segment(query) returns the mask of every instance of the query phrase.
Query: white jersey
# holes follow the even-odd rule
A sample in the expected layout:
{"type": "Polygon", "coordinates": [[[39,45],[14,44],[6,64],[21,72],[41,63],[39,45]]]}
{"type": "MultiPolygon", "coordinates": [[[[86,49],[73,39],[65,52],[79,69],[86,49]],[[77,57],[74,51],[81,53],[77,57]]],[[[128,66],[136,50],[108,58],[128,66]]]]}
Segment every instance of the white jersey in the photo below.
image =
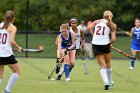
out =
{"type": "Polygon", "coordinates": [[[80,29],[78,28],[77,27],[78,31],[76,34],[72,29],[72,27],[70,27],[70,32],[73,32],[75,34],[76,42],[76,49],[79,49],[80,45],[81,37],[80,29]]]}
{"type": "Polygon", "coordinates": [[[0,57],[8,57],[12,55],[13,55],[12,46],[11,48],[10,40],[10,36],[9,32],[5,29],[0,29],[0,57]]]}
{"type": "Polygon", "coordinates": [[[105,19],[101,19],[101,22],[96,25],[95,28],[93,37],[92,42],[92,44],[99,45],[105,45],[110,43],[109,35],[111,30],[110,29],[107,25],[106,25],[108,21],[105,19]]]}

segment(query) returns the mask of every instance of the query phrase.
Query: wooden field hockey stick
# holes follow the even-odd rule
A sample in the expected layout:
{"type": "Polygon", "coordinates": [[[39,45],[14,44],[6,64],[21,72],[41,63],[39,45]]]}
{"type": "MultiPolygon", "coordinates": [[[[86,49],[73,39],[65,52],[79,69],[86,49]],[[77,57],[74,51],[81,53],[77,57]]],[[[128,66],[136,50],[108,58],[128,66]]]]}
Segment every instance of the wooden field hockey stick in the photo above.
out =
{"type": "Polygon", "coordinates": [[[89,74],[87,65],[86,64],[84,55],[82,50],[80,50],[81,54],[81,58],[83,62],[82,63],[84,67],[85,72],[83,73],[86,75],[88,75],[89,74]]]}
{"type": "Polygon", "coordinates": [[[118,52],[131,59],[136,59],[134,57],[129,55],[129,54],[117,48],[113,47],[112,48],[112,49],[118,52]]]}
{"type": "MultiPolygon", "coordinates": [[[[25,52],[35,52],[39,53],[44,51],[44,47],[42,46],[38,46],[38,48],[36,49],[23,49],[20,51],[25,52]]],[[[13,49],[13,51],[19,51],[17,49],[13,49]]]]}

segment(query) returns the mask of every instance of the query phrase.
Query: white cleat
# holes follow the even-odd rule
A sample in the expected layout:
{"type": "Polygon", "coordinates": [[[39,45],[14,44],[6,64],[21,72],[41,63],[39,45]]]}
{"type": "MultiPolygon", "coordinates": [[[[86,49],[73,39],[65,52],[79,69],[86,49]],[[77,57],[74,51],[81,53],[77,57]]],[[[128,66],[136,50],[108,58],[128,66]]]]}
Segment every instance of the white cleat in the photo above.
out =
{"type": "Polygon", "coordinates": [[[66,81],[70,81],[71,80],[69,76],[68,78],[67,76],[66,81]]]}
{"type": "Polygon", "coordinates": [[[112,80],[111,83],[110,82],[109,87],[110,89],[114,87],[114,82],[112,80]]]}
{"type": "Polygon", "coordinates": [[[135,68],[131,66],[130,68],[129,66],[129,70],[133,70],[135,68]]]}

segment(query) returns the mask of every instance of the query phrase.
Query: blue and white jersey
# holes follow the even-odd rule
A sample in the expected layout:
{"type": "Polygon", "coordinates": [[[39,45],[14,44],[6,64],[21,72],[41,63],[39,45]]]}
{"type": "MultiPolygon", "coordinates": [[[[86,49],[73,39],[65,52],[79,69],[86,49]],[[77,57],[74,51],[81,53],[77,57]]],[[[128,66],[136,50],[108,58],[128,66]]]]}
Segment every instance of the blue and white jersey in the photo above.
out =
{"type": "Polygon", "coordinates": [[[131,48],[133,50],[140,51],[140,28],[138,28],[134,27],[132,39],[131,48]]]}
{"type": "MultiPolygon", "coordinates": [[[[62,34],[60,34],[62,39],[62,43],[61,46],[62,50],[64,48],[68,48],[72,45],[72,41],[71,32],[69,30],[68,34],[68,38],[66,39],[64,38],[62,34]]],[[[74,49],[76,48],[75,46],[74,49]]]]}

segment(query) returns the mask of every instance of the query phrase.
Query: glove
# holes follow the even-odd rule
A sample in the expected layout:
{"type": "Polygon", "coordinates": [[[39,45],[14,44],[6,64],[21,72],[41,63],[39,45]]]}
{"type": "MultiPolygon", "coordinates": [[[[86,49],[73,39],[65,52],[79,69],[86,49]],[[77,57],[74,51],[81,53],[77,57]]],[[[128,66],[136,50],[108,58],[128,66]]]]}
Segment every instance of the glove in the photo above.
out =
{"type": "Polygon", "coordinates": [[[65,52],[63,53],[66,55],[69,53],[70,49],[66,48],[65,52]]]}
{"type": "Polygon", "coordinates": [[[60,62],[58,61],[61,59],[57,58],[56,63],[56,64],[60,62]]]}
{"type": "Polygon", "coordinates": [[[60,70],[61,64],[60,63],[60,59],[58,57],[56,61],[56,66],[55,73],[58,74],[60,70]]]}

